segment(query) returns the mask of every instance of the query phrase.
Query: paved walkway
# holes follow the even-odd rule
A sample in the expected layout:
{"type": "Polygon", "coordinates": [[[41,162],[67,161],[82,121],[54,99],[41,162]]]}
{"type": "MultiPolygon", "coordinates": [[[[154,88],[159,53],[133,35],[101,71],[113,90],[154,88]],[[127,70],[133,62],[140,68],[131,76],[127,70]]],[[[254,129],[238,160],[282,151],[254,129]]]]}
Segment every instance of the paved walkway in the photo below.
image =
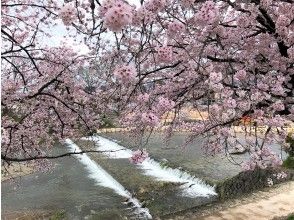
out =
{"type": "Polygon", "coordinates": [[[286,216],[294,212],[294,181],[293,181],[275,186],[268,190],[260,192],[255,193],[245,198],[233,201],[234,202],[226,202],[218,207],[209,209],[205,211],[200,215],[195,216],[195,213],[188,213],[184,216],[179,216],[173,219],[205,220],[270,220],[277,217],[286,216]]]}

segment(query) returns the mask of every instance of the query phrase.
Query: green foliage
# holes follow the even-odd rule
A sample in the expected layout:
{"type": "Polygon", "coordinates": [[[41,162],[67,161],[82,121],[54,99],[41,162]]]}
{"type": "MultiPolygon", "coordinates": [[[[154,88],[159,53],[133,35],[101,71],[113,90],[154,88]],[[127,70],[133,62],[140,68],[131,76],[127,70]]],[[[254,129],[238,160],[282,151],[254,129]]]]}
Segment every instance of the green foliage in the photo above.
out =
{"type": "Polygon", "coordinates": [[[166,161],[161,161],[160,163],[160,167],[164,169],[164,168],[168,168],[168,162],[166,161]]]}
{"type": "Polygon", "coordinates": [[[292,135],[293,134],[289,133],[286,139],[286,142],[290,144],[290,147],[287,149],[286,150],[287,154],[288,152],[290,156],[293,157],[294,157],[294,138],[293,140],[292,135]]]}
{"type": "Polygon", "coordinates": [[[115,127],[113,121],[109,118],[105,116],[103,116],[102,119],[102,124],[101,128],[114,128],[115,127]]]}
{"type": "Polygon", "coordinates": [[[283,167],[291,169],[294,169],[294,157],[292,156],[288,156],[288,158],[284,161],[283,162],[283,167]]]}
{"type": "Polygon", "coordinates": [[[48,219],[51,220],[62,220],[66,219],[66,215],[65,211],[59,211],[55,213],[48,219]]]}
{"type": "Polygon", "coordinates": [[[290,214],[292,215],[288,216],[287,220],[294,220],[294,214],[290,214]]]}

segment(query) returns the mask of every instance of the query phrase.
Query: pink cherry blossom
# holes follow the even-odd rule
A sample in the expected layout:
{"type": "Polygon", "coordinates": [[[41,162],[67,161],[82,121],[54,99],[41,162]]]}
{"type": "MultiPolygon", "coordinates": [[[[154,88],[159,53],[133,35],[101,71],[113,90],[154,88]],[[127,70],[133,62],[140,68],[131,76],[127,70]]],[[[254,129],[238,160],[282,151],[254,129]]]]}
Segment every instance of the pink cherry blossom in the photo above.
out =
{"type": "Polygon", "coordinates": [[[218,18],[219,14],[218,8],[217,7],[213,1],[205,1],[200,10],[196,15],[196,19],[206,24],[210,24],[215,22],[218,18]]]}
{"type": "Polygon", "coordinates": [[[183,7],[186,8],[190,7],[194,2],[194,0],[181,0],[180,2],[183,7]]]}
{"type": "Polygon", "coordinates": [[[210,82],[215,83],[217,83],[221,81],[222,79],[222,73],[220,72],[211,72],[209,77],[210,81],[210,82]]]}
{"type": "Polygon", "coordinates": [[[159,12],[159,11],[163,10],[166,4],[166,0],[150,0],[146,1],[144,5],[146,9],[155,13],[159,12]]]}
{"type": "Polygon", "coordinates": [[[113,4],[110,8],[104,7],[107,8],[107,9],[104,16],[105,26],[110,30],[116,32],[121,31],[123,28],[132,23],[132,16],[133,18],[132,8],[127,4],[122,1],[118,0],[119,1],[115,1],[114,6],[113,4]]]}
{"type": "Polygon", "coordinates": [[[287,175],[286,173],[282,171],[283,172],[280,172],[272,175],[278,180],[284,179],[288,176],[287,175]]]}
{"type": "Polygon", "coordinates": [[[240,108],[242,110],[246,111],[250,109],[251,103],[247,101],[239,101],[237,105],[239,109],[240,108]]]}
{"type": "Polygon", "coordinates": [[[185,28],[185,25],[182,23],[175,21],[168,24],[168,29],[167,29],[169,36],[174,37],[177,35],[178,35],[184,32],[185,28]]]}
{"type": "Polygon", "coordinates": [[[133,152],[131,157],[129,159],[131,163],[135,164],[139,164],[145,161],[149,156],[148,151],[147,153],[146,149],[139,149],[133,152]]]}
{"type": "Polygon", "coordinates": [[[168,99],[163,97],[159,97],[158,102],[159,103],[155,106],[155,110],[161,112],[165,112],[172,109],[174,107],[175,103],[174,101],[168,99]]]}
{"type": "Polygon", "coordinates": [[[143,123],[149,126],[153,127],[159,124],[159,119],[154,113],[148,112],[150,113],[143,113],[141,117],[141,119],[142,123],[143,123]]]}
{"type": "Polygon", "coordinates": [[[160,62],[167,62],[167,63],[172,61],[173,57],[173,54],[172,47],[166,46],[162,46],[164,47],[158,47],[156,48],[158,60],[160,62]]]}
{"type": "Polygon", "coordinates": [[[73,4],[74,3],[66,3],[61,9],[59,13],[59,15],[61,18],[64,24],[67,26],[72,25],[70,24],[76,20],[76,10],[73,4]]]}
{"type": "Polygon", "coordinates": [[[239,70],[240,71],[237,71],[235,76],[238,80],[242,80],[241,81],[246,79],[246,71],[244,70],[239,70]]]}
{"type": "Polygon", "coordinates": [[[285,109],[285,108],[284,104],[280,101],[278,101],[274,103],[273,104],[272,106],[273,110],[277,111],[281,111],[285,109]]]}
{"type": "MultiPolygon", "coordinates": [[[[239,1],[144,0],[141,5],[131,5],[130,1],[120,0],[88,1],[76,1],[64,4],[56,0],[45,1],[39,0],[4,0],[1,9],[2,53],[1,78],[2,125],[4,137],[2,141],[2,157],[7,166],[13,159],[29,159],[33,156],[48,155],[55,141],[62,142],[65,137],[79,138],[93,132],[102,125],[108,115],[114,115],[117,126],[129,128],[135,137],[142,137],[146,131],[152,131],[160,126],[168,136],[179,130],[188,131],[188,136],[184,143],[192,142],[196,138],[203,137],[203,149],[211,154],[224,153],[226,145],[236,145],[236,139],[233,132],[236,125],[244,134],[244,144],[250,149],[248,160],[242,165],[247,169],[272,167],[281,165],[280,156],[271,149],[273,144],[284,146],[287,135],[285,127],[293,124],[294,116],[293,92],[294,84],[294,47],[293,4],[288,1],[261,0],[252,2],[239,1]],[[54,30],[64,24],[60,45],[54,30]],[[253,133],[261,127],[271,127],[267,133],[253,133]],[[188,112],[197,114],[197,119],[189,120],[188,112]],[[76,51],[76,47],[86,48],[87,52],[76,51]],[[262,139],[263,145],[257,141],[262,139]]],[[[40,160],[39,165],[45,167],[44,160],[40,160]]]]}
{"type": "Polygon", "coordinates": [[[150,98],[149,94],[145,93],[144,94],[140,94],[137,98],[138,101],[142,103],[144,103],[148,102],[149,98],[150,98]]]}
{"type": "Polygon", "coordinates": [[[134,80],[137,74],[135,67],[131,65],[127,65],[125,66],[119,66],[115,69],[113,74],[117,77],[117,79],[121,81],[123,83],[128,83],[134,80]]]}
{"type": "Polygon", "coordinates": [[[277,24],[278,28],[284,27],[290,24],[291,20],[286,16],[288,15],[284,15],[283,14],[279,15],[279,16],[277,20],[277,24]]]}
{"type": "Polygon", "coordinates": [[[226,100],[224,106],[228,108],[236,108],[237,104],[237,103],[234,99],[230,98],[226,100]]]}

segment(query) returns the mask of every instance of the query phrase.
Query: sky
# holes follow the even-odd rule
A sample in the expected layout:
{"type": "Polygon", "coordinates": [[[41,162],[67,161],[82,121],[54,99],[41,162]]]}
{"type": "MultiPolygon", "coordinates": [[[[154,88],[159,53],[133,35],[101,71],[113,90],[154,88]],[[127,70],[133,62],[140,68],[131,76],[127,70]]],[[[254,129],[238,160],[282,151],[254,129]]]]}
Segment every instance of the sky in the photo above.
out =
{"type": "Polygon", "coordinates": [[[52,34],[54,36],[48,40],[47,36],[43,38],[43,42],[45,46],[46,45],[55,47],[62,45],[63,42],[64,44],[68,46],[75,50],[78,54],[82,55],[86,54],[90,51],[87,46],[83,43],[81,44],[77,42],[75,42],[73,37],[67,37],[65,42],[65,38],[64,38],[68,32],[66,29],[66,26],[63,24],[61,19],[59,19],[56,26],[50,28],[50,34],[52,34]]]}
{"type": "MultiPolygon", "coordinates": [[[[56,26],[51,28],[50,31],[50,32],[53,36],[48,42],[48,39],[46,37],[43,39],[44,45],[55,46],[60,46],[64,41],[64,37],[68,32],[66,29],[65,25],[63,24],[61,19],[58,19],[57,24],[56,26]]],[[[76,51],[79,55],[84,55],[91,51],[88,48],[84,43],[80,44],[80,43],[74,41],[74,38],[72,38],[68,37],[65,43],[65,45],[67,45],[76,51]]],[[[136,7],[139,7],[140,5],[140,0],[128,0],[127,2],[131,4],[136,5],[136,7]]]]}

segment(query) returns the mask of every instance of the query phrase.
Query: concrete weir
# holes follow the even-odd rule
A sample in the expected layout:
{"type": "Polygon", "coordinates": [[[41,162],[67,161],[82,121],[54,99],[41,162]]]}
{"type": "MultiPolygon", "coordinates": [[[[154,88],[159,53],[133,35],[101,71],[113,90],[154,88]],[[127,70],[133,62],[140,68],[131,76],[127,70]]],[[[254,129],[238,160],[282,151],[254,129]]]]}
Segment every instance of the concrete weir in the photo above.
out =
{"type": "MultiPolygon", "coordinates": [[[[182,196],[193,198],[200,197],[208,197],[218,195],[215,191],[214,187],[206,184],[201,180],[181,170],[168,167],[161,167],[160,163],[148,157],[142,164],[135,165],[139,168],[143,170],[145,175],[151,176],[155,178],[156,180],[161,181],[182,183],[180,187],[181,187],[182,191],[182,196]]],[[[85,137],[81,139],[93,141],[97,143],[97,150],[104,151],[116,151],[114,152],[108,152],[102,153],[106,156],[113,159],[117,158],[130,158],[132,155],[132,151],[122,146],[115,142],[100,136],[93,136],[89,137],[85,137]]]]}
{"type": "MultiPolygon", "coordinates": [[[[100,166],[92,160],[84,153],[85,154],[76,154],[75,157],[79,159],[79,160],[85,167],[88,172],[91,179],[95,180],[98,185],[106,187],[111,189],[116,193],[119,195],[128,199],[128,203],[132,203],[134,210],[134,214],[138,217],[135,219],[152,219],[152,217],[148,209],[147,208],[143,208],[142,205],[139,200],[132,196],[132,194],[128,191],[106,171],[100,166]]],[[[72,140],[68,139],[66,139],[65,143],[72,153],[73,152],[81,152],[81,150],[72,140]]]]}

